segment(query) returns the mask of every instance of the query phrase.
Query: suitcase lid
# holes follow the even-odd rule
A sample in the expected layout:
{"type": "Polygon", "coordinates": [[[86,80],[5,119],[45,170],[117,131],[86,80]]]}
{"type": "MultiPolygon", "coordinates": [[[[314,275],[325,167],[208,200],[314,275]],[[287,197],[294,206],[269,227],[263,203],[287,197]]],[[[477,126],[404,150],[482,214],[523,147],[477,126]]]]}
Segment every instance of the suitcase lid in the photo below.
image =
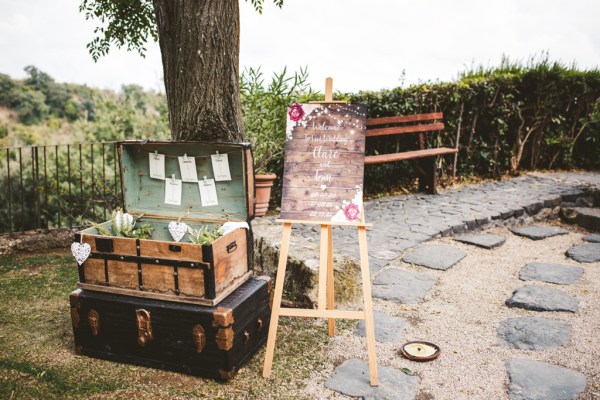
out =
{"type": "Polygon", "coordinates": [[[123,205],[126,212],[137,215],[143,214],[149,217],[209,221],[247,221],[253,216],[254,182],[253,162],[249,143],[217,143],[193,141],[150,140],[118,142],[123,205]],[[165,184],[174,175],[176,179],[182,179],[178,157],[185,156],[195,159],[198,180],[214,178],[211,156],[218,153],[227,154],[231,177],[231,181],[215,181],[218,205],[202,206],[198,183],[182,182],[182,190],[181,205],[165,204],[165,184]],[[156,153],[164,155],[165,173],[165,180],[151,178],[149,157],[156,153]]]}

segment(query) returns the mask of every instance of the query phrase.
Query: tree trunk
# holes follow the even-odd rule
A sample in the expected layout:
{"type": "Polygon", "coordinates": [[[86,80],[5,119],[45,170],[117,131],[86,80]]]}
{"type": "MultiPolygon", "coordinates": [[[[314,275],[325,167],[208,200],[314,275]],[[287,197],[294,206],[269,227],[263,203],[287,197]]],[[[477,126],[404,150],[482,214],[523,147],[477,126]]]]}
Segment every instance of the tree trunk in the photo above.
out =
{"type": "Polygon", "coordinates": [[[166,94],[168,102],[170,126],[173,140],[203,140],[233,142],[243,141],[243,129],[241,111],[238,63],[239,63],[239,0],[153,0],[162,56],[166,94]]]}

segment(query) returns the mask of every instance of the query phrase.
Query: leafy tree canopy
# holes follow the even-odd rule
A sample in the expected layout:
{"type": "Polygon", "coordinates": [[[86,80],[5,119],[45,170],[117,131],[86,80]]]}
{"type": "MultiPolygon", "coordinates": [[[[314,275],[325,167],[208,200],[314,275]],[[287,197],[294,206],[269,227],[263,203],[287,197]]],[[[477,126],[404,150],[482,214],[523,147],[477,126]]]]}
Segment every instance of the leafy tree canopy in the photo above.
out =
{"type": "MultiPolygon", "coordinates": [[[[85,14],[86,20],[97,20],[99,24],[94,30],[95,38],[86,45],[94,61],[109,53],[110,46],[114,45],[118,48],[126,47],[127,51],[137,51],[140,56],[145,57],[146,46],[149,36],[155,43],[158,39],[158,33],[152,0],[82,0],[79,10],[85,14]]],[[[249,0],[256,11],[262,14],[264,0],[249,0]]],[[[281,7],[284,0],[272,0],[276,6],[281,7]]]]}

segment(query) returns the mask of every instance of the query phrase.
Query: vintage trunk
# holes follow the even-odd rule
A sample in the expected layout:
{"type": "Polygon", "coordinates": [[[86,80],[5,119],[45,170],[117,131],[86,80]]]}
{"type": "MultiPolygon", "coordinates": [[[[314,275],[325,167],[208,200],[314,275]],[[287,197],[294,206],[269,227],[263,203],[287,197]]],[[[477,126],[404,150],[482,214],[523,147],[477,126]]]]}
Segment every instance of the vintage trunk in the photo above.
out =
{"type": "MultiPolygon", "coordinates": [[[[254,213],[254,175],[251,151],[248,145],[197,142],[147,141],[127,141],[118,143],[124,210],[139,219],[138,224],[148,223],[154,227],[151,239],[142,239],[100,235],[97,227],[92,227],[75,234],[75,242],[90,244],[91,254],[79,267],[79,287],[83,289],[150,298],[207,305],[215,305],[248,279],[252,274],[252,235],[250,229],[239,228],[219,238],[210,244],[195,244],[186,239],[176,243],[167,229],[169,222],[181,220],[194,229],[219,226],[228,221],[249,222],[254,213]],[[210,155],[227,154],[232,180],[215,182],[219,205],[201,206],[198,183],[182,182],[181,205],[165,204],[165,180],[149,178],[149,157],[156,153],[164,155],[166,179],[174,175],[179,179],[180,174],[178,157],[195,158],[198,180],[215,177],[210,155]]],[[[99,225],[110,228],[109,221],[99,225]]]]}
{"type": "Polygon", "coordinates": [[[199,376],[225,380],[230,379],[266,340],[271,312],[271,279],[266,277],[252,277],[216,306],[201,306],[77,289],[71,293],[70,300],[76,352],[87,356],[151,367],[176,371],[199,376]]]}

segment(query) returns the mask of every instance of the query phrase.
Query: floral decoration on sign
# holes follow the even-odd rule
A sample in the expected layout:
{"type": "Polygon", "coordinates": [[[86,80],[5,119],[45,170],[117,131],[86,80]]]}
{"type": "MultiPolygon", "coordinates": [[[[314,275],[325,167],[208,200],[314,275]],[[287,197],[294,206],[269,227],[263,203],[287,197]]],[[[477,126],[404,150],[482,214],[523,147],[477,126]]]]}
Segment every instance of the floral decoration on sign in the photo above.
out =
{"type": "Polygon", "coordinates": [[[362,205],[363,205],[362,194],[362,185],[355,185],[355,194],[354,198],[349,201],[343,200],[341,207],[336,207],[338,210],[334,216],[332,216],[331,221],[346,222],[360,222],[362,205]]]}
{"type": "Polygon", "coordinates": [[[296,103],[290,107],[290,109],[288,113],[289,116],[292,121],[297,122],[301,120],[304,117],[305,113],[303,109],[301,104],[296,103]]]}
{"type": "Polygon", "coordinates": [[[359,206],[351,202],[347,204],[346,204],[343,211],[345,216],[348,221],[353,221],[357,219],[360,213],[359,206]]]}
{"type": "Polygon", "coordinates": [[[320,105],[316,104],[300,104],[296,103],[291,106],[288,112],[288,118],[286,122],[286,140],[290,140],[293,139],[293,132],[295,128],[300,127],[306,128],[307,124],[307,119],[311,119],[311,113],[316,112],[320,109],[320,105]]]}

